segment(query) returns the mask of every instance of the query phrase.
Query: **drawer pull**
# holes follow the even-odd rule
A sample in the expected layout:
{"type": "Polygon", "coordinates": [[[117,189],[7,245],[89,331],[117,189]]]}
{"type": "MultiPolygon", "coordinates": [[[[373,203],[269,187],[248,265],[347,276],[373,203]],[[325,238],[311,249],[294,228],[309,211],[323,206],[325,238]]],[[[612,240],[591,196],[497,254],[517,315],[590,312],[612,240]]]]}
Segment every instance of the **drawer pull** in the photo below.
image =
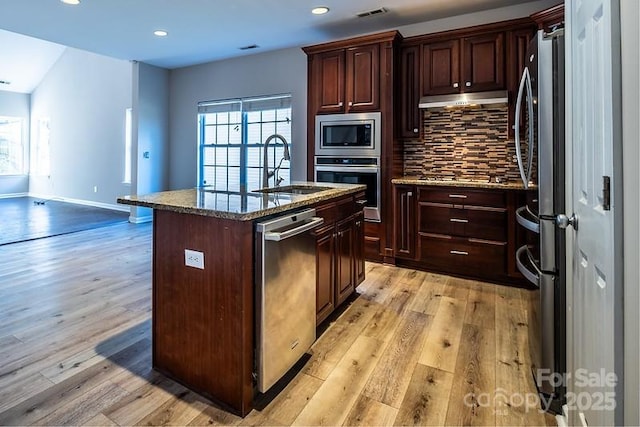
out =
{"type": "Polygon", "coordinates": [[[464,251],[452,250],[451,249],[450,254],[455,255],[462,255],[467,256],[468,254],[468,252],[464,251]]]}
{"type": "Polygon", "coordinates": [[[462,199],[466,199],[467,197],[466,195],[454,194],[449,194],[449,198],[455,198],[462,199]]]}
{"type": "Polygon", "coordinates": [[[362,199],[360,200],[356,200],[356,202],[355,203],[359,205],[364,206],[367,202],[367,200],[366,199],[362,199]]]}
{"type": "Polygon", "coordinates": [[[450,218],[450,222],[459,223],[468,223],[468,220],[466,219],[450,218]]]}

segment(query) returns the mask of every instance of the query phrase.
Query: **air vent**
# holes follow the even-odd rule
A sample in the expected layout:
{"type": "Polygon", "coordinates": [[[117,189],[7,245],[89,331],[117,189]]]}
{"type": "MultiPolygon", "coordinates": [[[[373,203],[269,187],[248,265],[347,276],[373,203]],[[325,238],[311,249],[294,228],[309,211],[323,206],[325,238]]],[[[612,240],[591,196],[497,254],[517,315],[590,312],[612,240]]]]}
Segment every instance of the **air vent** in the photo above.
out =
{"type": "Polygon", "coordinates": [[[0,80],[0,84],[5,85],[10,85],[11,83],[10,81],[0,80]]]}
{"type": "Polygon", "coordinates": [[[357,16],[361,18],[366,17],[384,14],[388,12],[389,11],[385,8],[383,7],[381,8],[369,11],[358,13],[357,16]]]}
{"type": "Polygon", "coordinates": [[[244,46],[239,48],[241,50],[249,50],[258,48],[259,46],[255,44],[251,44],[253,45],[244,46]]]}

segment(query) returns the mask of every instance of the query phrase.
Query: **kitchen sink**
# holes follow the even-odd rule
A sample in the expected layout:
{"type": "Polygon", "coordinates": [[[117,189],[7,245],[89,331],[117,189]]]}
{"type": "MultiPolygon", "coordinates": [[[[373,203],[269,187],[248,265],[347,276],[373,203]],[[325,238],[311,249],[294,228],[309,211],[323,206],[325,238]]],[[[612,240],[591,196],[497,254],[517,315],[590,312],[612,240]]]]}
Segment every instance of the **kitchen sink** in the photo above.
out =
{"type": "Polygon", "coordinates": [[[255,190],[255,192],[270,193],[282,193],[302,195],[312,194],[324,191],[334,189],[331,187],[314,186],[294,185],[288,185],[290,186],[276,187],[266,188],[255,190]]]}

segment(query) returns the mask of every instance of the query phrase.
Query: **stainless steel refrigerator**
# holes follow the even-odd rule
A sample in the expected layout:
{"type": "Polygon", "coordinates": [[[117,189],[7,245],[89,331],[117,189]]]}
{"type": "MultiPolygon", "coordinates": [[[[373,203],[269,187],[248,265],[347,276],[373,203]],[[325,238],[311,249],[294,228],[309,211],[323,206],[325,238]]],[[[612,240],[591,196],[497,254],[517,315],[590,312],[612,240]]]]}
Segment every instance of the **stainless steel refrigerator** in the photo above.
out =
{"type": "Polygon", "coordinates": [[[525,187],[531,189],[526,205],[519,208],[516,217],[519,224],[528,230],[529,239],[527,244],[518,249],[516,257],[518,269],[534,286],[534,290],[529,293],[529,343],[531,351],[532,373],[540,394],[543,409],[559,413],[566,394],[566,387],[558,375],[566,373],[566,354],[565,235],[560,226],[566,226],[566,217],[558,216],[565,211],[564,98],[564,44],[563,29],[547,33],[539,31],[529,45],[516,103],[515,141],[517,158],[521,176],[525,187]]]}

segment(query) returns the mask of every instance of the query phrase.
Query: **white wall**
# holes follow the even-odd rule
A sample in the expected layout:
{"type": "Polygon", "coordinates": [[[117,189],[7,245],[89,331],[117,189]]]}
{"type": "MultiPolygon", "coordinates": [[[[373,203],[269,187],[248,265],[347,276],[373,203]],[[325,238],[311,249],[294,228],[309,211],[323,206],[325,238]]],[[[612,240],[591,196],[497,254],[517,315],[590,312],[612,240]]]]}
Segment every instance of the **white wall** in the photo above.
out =
{"type": "Polygon", "coordinates": [[[306,56],[299,47],[269,52],[172,70],[170,84],[170,188],[175,189],[194,187],[197,183],[197,103],[203,101],[288,93],[292,94],[292,147],[291,176],[292,180],[306,180],[306,135],[307,63],[306,56]]]}
{"type": "MultiPolygon", "coordinates": [[[[133,161],[131,194],[145,194],[161,191],[168,189],[169,177],[168,165],[169,153],[169,70],[142,63],[133,63],[133,116],[132,125],[134,132],[132,139],[132,157],[133,161]]],[[[151,209],[132,207],[130,222],[142,222],[151,219],[151,209]]]]}
{"type": "MultiPolygon", "coordinates": [[[[21,117],[24,119],[23,134],[23,140],[25,143],[25,162],[27,167],[29,161],[28,150],[30,123],[29,117],[30,103],[30,95],[28,94],[4,91],[0,91],[0,116],[21,117]]],[[[24,175],[0,176],[0,197],[5,196],[28,193],[29,183],[28,175],[25,173],[24,175]]]]}
{"type": "Polygon", "coordinates": [[[638,167],[640,163],[640,150],[638,146],[638,135],[640,135],[640,109],[638,101],[640,97],[640,85],[638,79],[640,68],[640,36],[638,26],[640,19],[640,3],[636,0],[620,0],[621,24],[622,94],[623,160],[624,238],[624,322],[625,326],[624,349],[625,356],[624,411],[624,420],[626,425],[640,425],[640,376],[638,356],[640,351],[640,316],[638,310],[640,303],[640,230],[638,215],[640,208],[640,175],[638,167]]]}
{"type": "Polygon", "coordinates": [[[41,117],[50,117],[51,177],[31,176],[29,192],[42,197],[54,197],[92,204],[99,206],[103,205],[123,209],[116,204],[116,197],[129,193],[129,186],[124,184],[124,152],[125,110],[132,105],[131,66],[129,62],[70,48],[68,48],[32,94],[31,115],[33,124],[41,117]]]}
{"type": "MultiPolygon", "coordinates": [[[[202,101],[285,93],[292,93],[292,164],[291,180],[306,180],[306,109],[307,87],[307,58],[300,48],[296,47],[172,70],[170,81],[170,189],[190,188],[197,184],[197,141],[196,128],[197,102],[202,101]]],[[[557,4],[560,0],[543,0],[535,2],[450,18],[426,22],[398,28],[404,37],[523,17],[557,4]]]]}

